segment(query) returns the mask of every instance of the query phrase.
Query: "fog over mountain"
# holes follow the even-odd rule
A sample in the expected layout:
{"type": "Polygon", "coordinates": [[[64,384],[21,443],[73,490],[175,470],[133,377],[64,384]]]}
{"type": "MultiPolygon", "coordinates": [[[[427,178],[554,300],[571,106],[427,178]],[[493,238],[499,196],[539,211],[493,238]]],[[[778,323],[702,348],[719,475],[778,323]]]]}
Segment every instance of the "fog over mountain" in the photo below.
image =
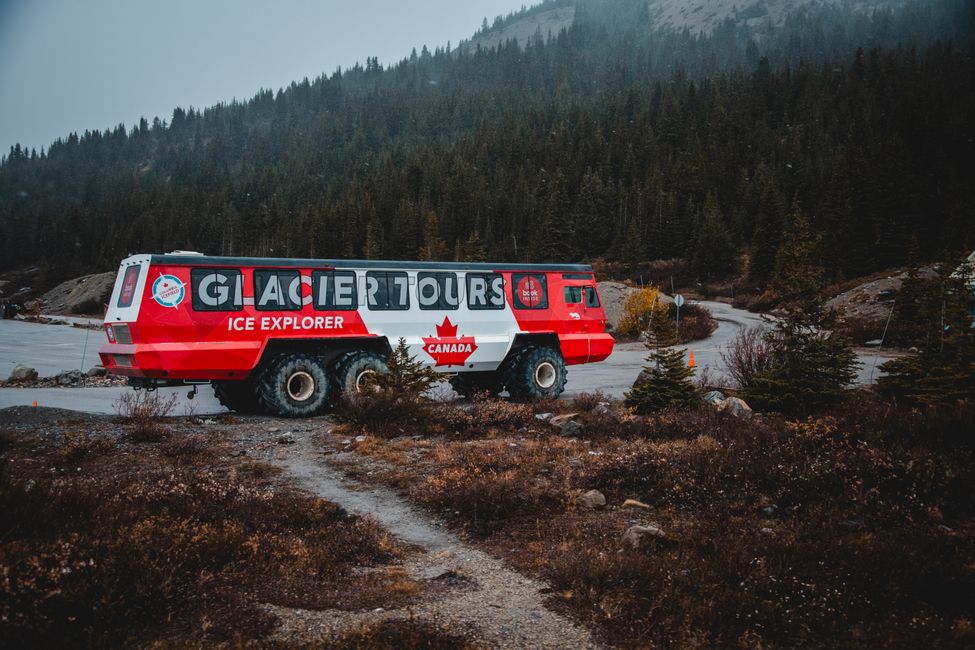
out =
{"type": "Polygon", "coordinates": [[[0,0],[0,151],[16,143],[39,149],[72,131],[136,124],[139,118],[168,117],[175,105],[202,107],[251,96],[261,88],[277,89],[304,77],[313,78],[372,56],[387,64],[426,44],[430,48],[469,36],[484,19],[519,9],[524,0],[428,0],[406,3],[395,0],[283,0],[276,2],[249,0],[173,0],[164,4],[121,0],[43,0],[0,0]]]}
{"type": "Polygon", "coordinates": [[[126,252],[189,249],[215,254],[524,261],[596,261],[630,266],[656,259],[682,258],[696,279],[742,276],[752,289],[767,284],[789,223],[804,212],[818,231],[819,254],[836,281],[902,264],[909,253],[929,259],[974,239],[975,197],[966,171],[975,163],[971,117],[975,110],[972,39],[975,8],[969,0],[893,2],[808,2],[781,16],[772,0],[720,15],[727,4],[703,0],[681,20],[726,16],[712,27],[660,24],[674,4],[641,0],[556,0],[484,24],[467,43],[406,51],[389,66],[370,56],[361,65],[201,109],[180,105],[164,118],[60,137],[44,154],[15,146],[0,164],[0,269],[41,263],[53,277],[111,268],[126,252]]]}

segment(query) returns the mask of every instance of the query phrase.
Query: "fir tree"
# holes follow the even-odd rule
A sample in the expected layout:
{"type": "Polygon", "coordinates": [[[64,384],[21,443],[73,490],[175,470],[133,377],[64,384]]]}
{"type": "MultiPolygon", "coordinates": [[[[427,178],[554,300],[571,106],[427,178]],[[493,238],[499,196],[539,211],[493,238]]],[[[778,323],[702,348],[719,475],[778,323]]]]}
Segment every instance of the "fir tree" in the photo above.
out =
{"type": "Polygon", "coordinates": [[[420,259],[427,261],[439,261],[446,260],[449,254],[447,244],[440,236],[439,221],[435,212],[431,211],[427,215],[423,231],[423,245],[420,251],[420,259]]]}
{"type": "Polygon", "coordinates": [[[772,287],[783,299],[782,307],[772,320],[772,327],[765,338],[766,346],[773,360],[770,368],[755,375],[750,385],[743,387],[746,400],[755,408],[790,413],[813,410],[835,401],[856,377],[856,358],[850,339],[832,330],[836,324],[836,314],[822,305],[820,293],[823,287],[823,269],[816,261],[816,240],[809,221],[796,201],[793,206],[786,238],[777,258],[772,287]]]}
{"type": "Polygon", "coordinates": [[[975,393],[975,332],[969,307],[972,301],[973,267],[968,261],[956,266],[955,260],[942,263],[927,295],[934,298],[927,301],[928,309],[922,308],[923,319],[938,321],[937,332],[919,354],[889,361],[881,367],[886,374],[878,379],[880,389],[891,396],[912,403],[932,404],[947,403],[971,398],[975,393]]]}
{"type": "Polygon", "coordinates": [[[397,346],[389,355],[387,359],[387,372],[375,374],[376,385],[383,390],[406,399],[422,397],[427,390],[434,384],[443,380],[443,375],[417,359],[415,355],[411,355],[409,347],[404,338],[400,338],[397,346]]]}
{"type": "Polygon", "coordinates": [[[693,267],[698,276],[705,279],[709,279],[713,276],[724,276],[734,269],[736,250],[731,237],[724,223],[716,200],[713,194],[708,194],[704,209],[704,216],[697,233],[693,258],[693,267]]]}
{"type": "Polygon", "coordinates": [[[670,407],[685,408],[691,407],[700,401],[700,390],[692,381],[694,372],[684,361],[685,349],[669,347],[676,343],[675,334],[668,319],[664,318],[655,310],[651,310],[651,317],[647,326],[648,365],[644,367],[636,384],[625,396],[625,404],[640,414],[650,414],[670,407]]]}
{"type": "Polygon", "coordinates": [[[469,262],[486,262],[486,257],[485,248],[478,232],[475,229],[468,237],[463,247],[463,260],[469,262]]]}

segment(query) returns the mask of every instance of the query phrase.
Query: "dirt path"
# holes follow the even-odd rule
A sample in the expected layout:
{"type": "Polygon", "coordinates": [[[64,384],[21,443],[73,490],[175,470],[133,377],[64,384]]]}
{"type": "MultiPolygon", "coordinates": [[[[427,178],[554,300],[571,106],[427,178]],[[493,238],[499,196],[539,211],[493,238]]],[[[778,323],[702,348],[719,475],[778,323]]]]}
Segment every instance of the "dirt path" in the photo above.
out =
{"type": "Polygon", "coordinates": [[[458,629],[470,631],[480,645],[501,648],[595,648],[599,647],[584,628],[545,607],[540,592],[546,585],[507,568],[498,560],[467,545],[443,527],[442,523],[417,510],[393,492],[380,488],[358,490],[344,481],[339,471],[329,466],[312,433],[294,431],[295,444],[277,449],[271,461],[283,469],[300,487],[342,506],[351,513],[371,516],[395,536],[422,549],[422,553],[406,563],[405,568],[415,579],[428,579],[453,571],[471,584],[450,590],[446,595],[400,610],[359,613],[301,612],[296,616],[282,616],[284,638],[292,632],[334,629],[338,625],[372,622],[383,617],[417,617],[434,619],[458,629]]]}

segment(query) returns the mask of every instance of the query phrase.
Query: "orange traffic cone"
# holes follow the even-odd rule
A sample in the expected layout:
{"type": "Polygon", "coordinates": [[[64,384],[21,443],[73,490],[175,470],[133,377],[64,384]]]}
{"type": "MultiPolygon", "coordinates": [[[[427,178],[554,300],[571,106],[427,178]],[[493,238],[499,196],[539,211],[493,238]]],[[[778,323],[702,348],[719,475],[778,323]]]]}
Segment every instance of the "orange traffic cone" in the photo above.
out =
{"type": "Polygon", "coordinates": [[[692,350],[689,354],[688,367],[693,368],[697,366],[693,352],[692,350]]]}

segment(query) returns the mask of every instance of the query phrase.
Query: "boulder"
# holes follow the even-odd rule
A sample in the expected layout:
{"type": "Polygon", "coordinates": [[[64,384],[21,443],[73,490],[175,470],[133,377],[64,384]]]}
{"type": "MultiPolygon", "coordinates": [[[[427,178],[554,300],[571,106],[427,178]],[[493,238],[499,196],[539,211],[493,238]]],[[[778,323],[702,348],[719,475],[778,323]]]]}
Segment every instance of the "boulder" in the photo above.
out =
{"type": "Polygon", "coordinates": [[[534,415],[536,419],[544,422],[548,422],[554,417],[554,413],[542,413],[534,415]]]}
{"type": "Polygon", "coordinates": [[[291,432],[286,432],[278,436],[277,443],[283,445],[288,445],[295,444],[296,440],[291,432]]]}
{"type": "Polygon", "coordinates": [[[703,401],[707,404],[717,406],[726,399],[725,395],[719,391],[714,390],[706,393],[703,397],[703,401]]]}
{"type": "Polygon", "coordinates": [[[567,436],[576,436],[582,432],[582,427],[575,419],[579,414],[574,412],[558,415],[553,417],[548,420],[549,424],[560,429],[560,435],[567,436]]]}
{"type": "Polygon", "coordinates": [[[45,313],[71,314],[75,313],[100,314],[103,308],[103,304],[109,299],[115,280],[116,274],[115,270],[103,273],[84,276],[67,281],[55,287],[42,296],[41,300],[45,307],[45,313]]]}
{"type": "Polygon", "coordinates": [[[56,376],[55,379],[56,383],[61,386],[71,386],[79,384],[82,380],[84,376],[80,370],[71,370],[69,371],[63,371],[56,376]]]}
{"type": "Polygon", "coordinates": [[[102,366],[93,366],[87,373],[87,377],[103,377],[107,376],[107,370],[102,366]]]}
{"type": "Polygon", "coordinates": [[[644,525],[635,525],[628,528],[624,534],[621,541],[622,545],[636,550],[640,550],[649,542],[655,540],[665,540],[667,535],[655,524],[644,525]]]}
{"type": "Polygon", "coordinates": [[[597,490],[590,490],[577,496],[575,500],[577,510],[582,511],[589,511],[603,508],[606,504],[606,499],[604,495],[597,490]]]}
{"type": "Polygon", "coordinates": [[[574,420],[574,418],[578,417],[578,413],[575,412],[557,415],[549,418],[548,422],[552,425],[556,427],[562,428],[565,424],[574,420]]]}
{"type": "Polygon", "coordinates": [[[592,410],[592,414],[599,417],[610,419],[615,421],[619,421],[619,415],[605,402],[599,402],[592,410]]]}
{"type": "Polygon", "coordinates": [[[38,380],[38,373],[34,368],[21,364],[17,364],[11,372],[8,378],[8,382],[32,382],[38,380]]]}
{"type": "Polygon", "coordinates": [[[601,299],[609,329],[617,329],[625,313],[625,303],[629,297],[636,289],[619,282],[611,281],[603,281],[597,283],[598,291],[601,299]]]}
{"type": "Polygon", "coordinates": [[[718,404],[718,410],[722,412],[727,412],[735,417],[747,420],[752,419],[753,411],[745,401],[736,397],[728,397],[718,404]]]}

